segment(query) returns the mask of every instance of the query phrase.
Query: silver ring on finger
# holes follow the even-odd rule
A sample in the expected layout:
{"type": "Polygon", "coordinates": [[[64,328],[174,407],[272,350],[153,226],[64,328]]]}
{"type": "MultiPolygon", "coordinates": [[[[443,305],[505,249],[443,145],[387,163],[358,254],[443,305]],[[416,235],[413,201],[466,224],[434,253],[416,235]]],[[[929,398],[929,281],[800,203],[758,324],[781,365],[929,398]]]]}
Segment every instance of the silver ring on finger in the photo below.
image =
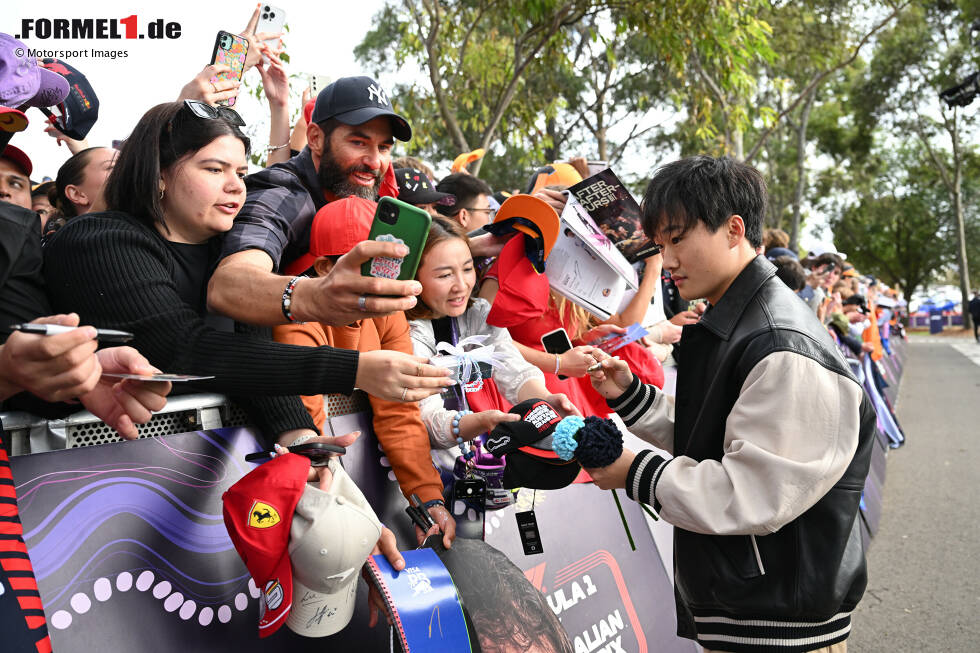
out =
{"type": "Polygon", "coordinates": [[[404,387],[403,390],[401,397],[401,401],[404,402],[406,401],[407,393],[409,389],[408,387],[404,387]]]}
{"type": "Polygon", "coordinates": [[[367,307],[366,303],[367,299],[366,295],[360,295],[358,298],[358,307],[360,311],[367,312],[367,307]]]}

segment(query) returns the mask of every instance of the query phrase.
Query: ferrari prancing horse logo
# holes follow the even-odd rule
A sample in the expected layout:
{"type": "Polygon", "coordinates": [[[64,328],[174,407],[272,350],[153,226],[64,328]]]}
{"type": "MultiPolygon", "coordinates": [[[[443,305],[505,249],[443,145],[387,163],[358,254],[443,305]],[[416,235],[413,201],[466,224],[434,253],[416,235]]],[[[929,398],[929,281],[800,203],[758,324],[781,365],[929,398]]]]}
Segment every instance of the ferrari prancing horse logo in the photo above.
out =
{"type": "Polygon", "coordinates": [[[264,502],[256,500],[253,504],[251,508],[248,522],[249,526],[262,529],[274,526],[281,521],[281,517],[275,508],[264,502]]]}

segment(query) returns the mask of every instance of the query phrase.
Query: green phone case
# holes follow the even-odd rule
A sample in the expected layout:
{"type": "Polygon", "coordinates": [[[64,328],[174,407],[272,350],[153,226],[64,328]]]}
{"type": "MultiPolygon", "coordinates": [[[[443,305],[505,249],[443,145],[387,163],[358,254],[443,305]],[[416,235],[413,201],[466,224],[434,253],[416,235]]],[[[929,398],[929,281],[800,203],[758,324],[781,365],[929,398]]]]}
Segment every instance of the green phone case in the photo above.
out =
{"type": "Polygon", "coordinates": [[[424,210],[390,197],[384,197],[379,200],[368,240],[392,241],[406,245],[410,252],[402,259],[393,259],[385,257],[377,257],[362,264],[362,275],[401,280],[409,280],[414,279],[428,234],[432,217],[424,210]],[[394,220],[393,225],[384,219],[394,220]]]}

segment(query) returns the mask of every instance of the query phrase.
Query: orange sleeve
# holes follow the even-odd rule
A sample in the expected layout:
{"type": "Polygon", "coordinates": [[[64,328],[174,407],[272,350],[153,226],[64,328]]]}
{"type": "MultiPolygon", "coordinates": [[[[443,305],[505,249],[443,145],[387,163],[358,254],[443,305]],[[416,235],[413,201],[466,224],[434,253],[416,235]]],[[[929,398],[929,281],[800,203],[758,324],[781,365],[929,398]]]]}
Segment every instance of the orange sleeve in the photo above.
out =
{"type": "Polygon", "coordinates": [[[862,341],[872,343],[873,349],[871,356],[873,361],[879,361],[884,355],[884,350],[881,341],[877,321],[877,311],[875,306],[871,306],[869,317],[870,325],[862,334],[862,341]]]}
{"type": "MultiPolygon", "coordinates": [[[[385,400],[369,395],[373,413],[373,427],[383,450],[391,465],[403,493],[407,497],[416,492],[423,502],[442,498],[443,485],[431,458],[429,437],[421,418],[418,403],[404,403],[385,400]]],[[[374,348],[413,353],[410,337],[408,323],[402,312],[373,320],[377,329],[378,345],[374,348]]],[[[361,343],[368,347],[367,334],[362,334],[361,343]]]]}
{"type": "MultiPolygon", "coordinates": [[[[301,324],[297,323],[277,326],[273,330],[273,338],[278,342],[289,344],[314,347],[329,345],[328,339],[321,325],[315,321],[301,324]]],[[[318,430],[323,433],[326,418],[323,395],[309,395],[300,397],[306,409],[310,414],[318,430]]]]}

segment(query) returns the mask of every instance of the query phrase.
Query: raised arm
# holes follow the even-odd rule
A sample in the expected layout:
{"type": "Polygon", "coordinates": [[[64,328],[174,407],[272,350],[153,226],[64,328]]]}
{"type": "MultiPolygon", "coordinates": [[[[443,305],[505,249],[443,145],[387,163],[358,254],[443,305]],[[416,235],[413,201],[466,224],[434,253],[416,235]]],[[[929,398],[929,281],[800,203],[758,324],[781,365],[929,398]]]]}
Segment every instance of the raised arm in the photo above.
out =
{"type": "MultiPolygon", "coordinates": [[[[315,321],[334,326],[346,325],[361,319],[377,317],[409,309],[416,305],[421,286],[417,281],[397,281],[361,276],[360,267],[363,262],[381,256],[401,258],[408,252],[403,245],[374,241],[363,241],[340,259],[328,275],[297,281],[291,297],[291,313],[297,321],[315,321]]],[[[274,273],[272,258],[262,250],[250,249],[231,254],[222,260],[213,274],[208,287],[208,303],[211,310],[250,324],[269,326],[288,323],[282,309],[284,291],[290,278],[274,273]]]]}

